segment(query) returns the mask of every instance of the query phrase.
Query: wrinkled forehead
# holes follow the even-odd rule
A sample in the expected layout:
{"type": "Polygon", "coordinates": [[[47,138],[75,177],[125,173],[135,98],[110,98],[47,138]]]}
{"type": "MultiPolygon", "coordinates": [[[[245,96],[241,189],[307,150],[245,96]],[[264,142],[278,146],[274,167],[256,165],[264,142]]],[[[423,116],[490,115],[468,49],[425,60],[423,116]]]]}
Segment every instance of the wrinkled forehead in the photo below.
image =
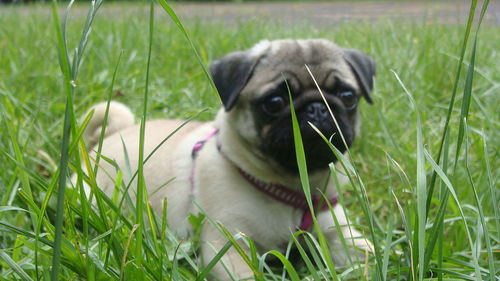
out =
{"type": "Polygon", "coordinates": [[[335,79],[341,79],[350,84],[355,83],[348,66],[343,57],[343,52],[341,48],[329,41],[320,39],[313,39],[309,40],[282,40],[261,42],[250,50],[252,55],[261,55],[261,58],[255,69],[253,76],[249,82],[248,88],[252,88],[252,86],[258,86],[264,91],[262,88],[271,87],[285,78],[295,87],[306,88],[315,87],[311,74],[320,86],[326,83],[330,83],[335,79]]]}

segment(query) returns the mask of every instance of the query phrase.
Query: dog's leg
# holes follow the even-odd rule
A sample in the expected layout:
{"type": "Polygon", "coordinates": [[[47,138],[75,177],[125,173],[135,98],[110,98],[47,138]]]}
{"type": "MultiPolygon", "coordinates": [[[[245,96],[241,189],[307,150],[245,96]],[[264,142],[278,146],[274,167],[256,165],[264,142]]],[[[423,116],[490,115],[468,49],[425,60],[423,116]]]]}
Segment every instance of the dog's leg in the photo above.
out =
{"type": "MultiPolygon", "coordinates": [[[[233,280],[228,271],[238,280],[254,280],[252,271],[250,268],[233,246],[226,252],[221,261],[218,262],[211,272],[211,276],[216,280],[224,281],[229,280],[233,280]]],[[[205,225],[202,234],[202,239],[203,243],[201,247],[202,254],[204,265],[208,264],[223,247],[227,243],[228,239],[223,236],[218,229],[211,225],[205,225]]],[[[242,242],[239,242],[241,247],[246,250],[247,246],[242,242]]]]}
{"type": "Polygon", "coordinates": [[[348,264],[350,259],[352,262],[363,261],[368,252],[373,252],[373,246],[371,242],[363,237],[363,235],[353,227],[349,225],[349,222],[344,212],[343,207],[338,203],[333,209],[335,217],[338,223],[341,233],[337,232],[336,224],[330,210],[319,213],[317,217],[321,228],[324,233],[328,238],[331,244],[331,253],[337,265],[342,266],[348,264]],[[343,244],[340,235],[344,237],[347,250],[343,244]]]}

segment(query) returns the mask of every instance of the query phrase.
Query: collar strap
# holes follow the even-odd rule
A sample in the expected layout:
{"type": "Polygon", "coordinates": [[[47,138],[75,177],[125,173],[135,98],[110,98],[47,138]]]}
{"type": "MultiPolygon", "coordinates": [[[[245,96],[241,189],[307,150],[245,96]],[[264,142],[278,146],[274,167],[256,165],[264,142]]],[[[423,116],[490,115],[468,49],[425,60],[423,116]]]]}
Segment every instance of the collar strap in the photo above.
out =
{"type": "MultiPolygon", "coordinates": [[[[217,144],[218,149],[225,158],[233,164],[243,178],[259,191],[284,204],[288,205],[294,208],[303,210],[304,212],[299,228],[301,230],[306,230],[310,228],[313,222],[311,213],[305,196],[303,192],[298,192],[278,183],[268,183],[258,179],[242,169],[224,155],[222,154],[220,144],[217,144]]],[[[192,158],[195,159],[198,153],[203,147],[206,142],[219,133],[219,129],[215,129],[207,135],[204,139],[195,143],[192,149],[192,158]]],[[[312,199],[313,206],[315,211],[323,211],[328,209],[328,205],[323,198],[317,195],[313,195],[311,199],[312,199]]],[[[194,192],[194,181],[195,163],[193,162],[190,179],[192,192],[194,192]]],[[[336,205],[339,199],[335,196],[328,200],[332,207],[336,205]]]]}
{"type": "Polygon", "coordinates": [[[204,139],[197,142],[195,144],[192,149],[192,158],[195,159],[198,153],[203,147],[205,143],[213,137],[218,134],[219,130],[220,129],[213,129],[204,139]]]}
{"type": "Polygon", "coordinates": [[[195,143],[193,147],[191,152],[192,162],[191,170],[189,178],[190,186],[191,184],[190,196],[193,197],[195,192],[195,182],[194,180],[196,168],[196,162],[195,160],[198,154],[198,153],[203,147],[205,143],[217,134],[218,134],[219,130],[217,129],[213,129],[204,139],[195,143]]]}
{"type": "MultiPolygon", "coordinates": [[[[299,230],[306,230],[310,228],[313,222],[311,213],[307,201],[306,197],[303,192],[298,192],[278,183],[267,183],[256,178],[240,168],[241,167],[236,166],[237,169],[243,178],[244,178],[258,190],[278,201],[285,204],[304,211],[299,230]]],[[[323,198],[317,195],[313,195],[311,199],[315,211],[323,211],[328,210],[328,205],[323,198]]],[[[338,203],[338,198],[335,196],[328,200],[331,206],[333,207],[338,203]]]]}
{"type": "Polygon", "coordinates": [[[302,192],[297,192],[283,185],[276,183],[267,183],[256,178],[240,168],[241,167],[237,167],[237,169],[243,178],[244,178],[256,188],[256,189],[278,201],[291,206],[298,209],[308,209],[307,201],[305,196],[302,192]]]}

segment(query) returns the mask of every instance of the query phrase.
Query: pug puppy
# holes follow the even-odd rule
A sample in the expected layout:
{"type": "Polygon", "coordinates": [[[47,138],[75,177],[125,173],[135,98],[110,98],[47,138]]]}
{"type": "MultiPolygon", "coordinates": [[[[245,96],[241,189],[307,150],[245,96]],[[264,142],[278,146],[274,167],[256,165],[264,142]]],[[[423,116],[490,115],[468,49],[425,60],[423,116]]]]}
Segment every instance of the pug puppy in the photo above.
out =
{"type": "MultiPolygon", "coordinates": [[[[295,151],[290,109],[289,90],[291,94],[302,136],[314,205],[319,226],[330,241],[331,254],[337,263],[344,263],[353,252],[342,248],[339,238],[342,234],[348,243],[365,250],[372,249],[371,243],[350,226],[343,209],[336,201],[336,187],[330,174],[329,163],[338,161],[328,146],[313,128],[311,123],[343,153],[354,142],[358,128],[358,105],[362,97],[370,103],[376,66],[371,58],[360,51],[342,48],[325,39],[263,41],[248,50],[231,53],[210,64],[210,73],[224,105],[213,122],[190,122],[164,143],[144,165],[144,176],[151,204],[157,212],[161,212],[161,202],[165,197],[168,202],[168,220],[171,228],[181,237],[189,235],[191,229],[187,218],[190,213],[196,214],[202,210],[207,216],[223,225],[234,234],[242,233],[253,239],[259,250],[284,249],[293,232],[299,229],[310,229],[312,220],[299,177],[295,151]],[[320,194],[320,190],[329,200],[342,233],[337,233],[334,218],[320,194]],[[308,66],[324,95],[323,99],[305,65],[308,66]]],[[[103,142],[102,155],[114,160],[121,169],[129,165],[136,171],[139,155],[139,125],[134,125],[134,117],[128,108],[113,101],[110,106],[106,135],[103,142]],[[129,164],[124,154],[123,143],[128,153],[129,164]]],[[[252,278],[253,274],[249,267],[232,247],[211,273],[215,280],[230,280],[230,274],[239,279],[252,278]]],[[[168,135],[182,124],[180,120],[154,120],[146,122],[144,152],[147,156],[168,135]]],[[[209,262],[228,240],[213,223],[205,223],[202,232],[202,244],[201,255],[205,263],[209,262]]],[[[94,150],[101,131],[106,104],[99,104],[90,109],[93,114],[84,135],[87,144],[94,150]]],[[[112,195],[115,184],[116,168],[101,160],[101,172],[97,176],[98,187],[112,195]]]]}

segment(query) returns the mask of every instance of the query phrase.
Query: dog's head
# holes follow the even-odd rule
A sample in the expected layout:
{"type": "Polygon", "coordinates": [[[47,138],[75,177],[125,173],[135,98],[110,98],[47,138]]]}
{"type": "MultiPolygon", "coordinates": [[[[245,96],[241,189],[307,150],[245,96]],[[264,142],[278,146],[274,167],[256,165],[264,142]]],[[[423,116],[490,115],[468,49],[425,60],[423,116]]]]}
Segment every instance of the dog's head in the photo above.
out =
{"type": "Polygon", "coordinates": [[[309,124],[313,124],[324,136],[330,139],[332,144],[342,152],[347,149],[338,129],[314,81],[318,84],[337,122],[346,144],[350,146],[354,140],[358,121],[357,112],[359,100],[363,97],[372,104],[371,94],[375,72],[375,62],[368,56],[357,50],[341,48],[327,40],[319,39],[289,40],[263,41],[248,50],[231,53],[212,63],[210,69],[213,79],[225,108],[229,124],[250,145],[267,157],[291,172],[297,172],[297,168],[290,108],[289,91],[290,91],[301,131],[309,171],[326,168],[328,163],[336,160],[334,155],[322,139],[309,124]],[[314,78],[309,73],[306,64],[314,78]]]}

